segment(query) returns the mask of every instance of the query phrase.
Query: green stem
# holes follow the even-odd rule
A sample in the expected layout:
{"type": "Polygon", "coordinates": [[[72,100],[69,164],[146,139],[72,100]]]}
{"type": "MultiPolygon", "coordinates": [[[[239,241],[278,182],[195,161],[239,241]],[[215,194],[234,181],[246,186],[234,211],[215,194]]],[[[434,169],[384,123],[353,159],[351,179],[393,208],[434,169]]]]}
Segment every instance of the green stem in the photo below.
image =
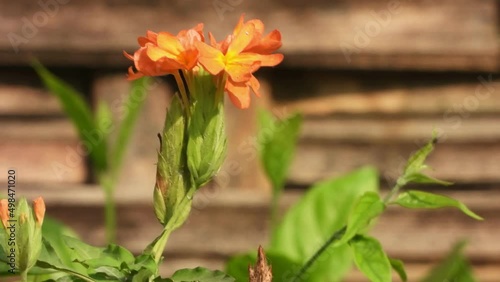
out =
{"type": "Polygon", "coordinates": [[[273,192],[277,190],[274,187],[273,190],[271,202],[271,230],[274,230],[278,222],[279,207],[279,203],[280,193],[275,192],[273,192]]]}
{"type": "Polygon", "coordinates": [[[292,280],[292,282],[300,281],[302,275],[306,273],[306,272],[314,263],[329,246],[336,241],[340,239],[341,239],[345,232],[347,227],[345,225],[344,227],[338,230],[334,233],[332,235],[313,255],[302,267],[292,280]]]}
{"type": "Polygon", "coordinates": [[[26,270],[24,271],[22,271],[21,274],[21,281],[24,282],[28,282],[28,271],[26,270]]]}
{"type": "MultiPolygon", "coordinates": [[[[330,245],[342,238],[347,228],[347,225],[332,234],[332,235],[313,255],[301,268],[297,274],[293,277],[292,282],[300,281],[302,275],[306,273],[307,271],[321,255],[330,245]]],[[[399,191],[407,182],[402,177],[398,179],[395,185],[391,190],[386,196],[383,201],[385,205],[391,200],[393,196],[399,192],[399,191]]]]}
{"type": "Polygon", "coordinates": [[[108,244],[114,243],[116,239],[116,228],[117,224],[116,220],[116,204],[114,200],[114,194],[115,182],[110,179],[106,177],[100,177],[100,183],[104,190],[105,194],[105,220],[106,240],[108,244]]]}
{"type": "Polygon", "coordinates": [[[185,219],[184,213],[190,206],[192,202],[193,195],[196,189],[191,189],[182,200],[179,204],[177,211],[168,222],[165,226],[161,234],[157,239],[152,248],[151,251],[158,266],[160,262],[165,248],[169,237],[172,231],[173,231],[181,225],[185,219]]]}

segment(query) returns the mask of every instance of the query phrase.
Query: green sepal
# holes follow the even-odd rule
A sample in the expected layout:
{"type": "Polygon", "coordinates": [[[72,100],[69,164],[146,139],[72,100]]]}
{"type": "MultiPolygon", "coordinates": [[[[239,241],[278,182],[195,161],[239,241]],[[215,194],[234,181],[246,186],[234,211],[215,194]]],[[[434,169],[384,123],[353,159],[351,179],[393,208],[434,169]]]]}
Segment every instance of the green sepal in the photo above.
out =
{"type": "Polygon", "coordinates": [[[190,110],[191,114],[187,131],[188,138],[187,145],[187,164],[193,179],[195,188],[198,188],[210,181],[217,172],[219,171],[226,156],[227,146],[227,139],[225,129],[225,121],[223,103],[222,97],[217,97],[217,89],[210,74],[200,73],[194,79],[194,90],[191,94],[191,105],[190,110]]]}
{"type": "Polygon", "coordinates": [[[187,170],[185,153],[186,149],[185,132],[186,120],[182,106],[179,98],[175,96],[167,112],[164,129],[161,135],[161,142],[160,151],[158,155],[157,174],[154,195],[154,200],[155,214],[161,223],[166,226],[176,213],[181,212],[177,210],[183,200],[187,195],[191,187],[191,178],[187,170]]]}
{"type": "Polygon", "coordinates": [[[29,206],[25,198],[21,198],[18,203],[17,207],[16,216],[17,221],[15,224],[17,225],[15,241],[16,257],[16,268],[21,272],[27,271],[35,265],[42,249],[42,228],[36,222],[32,210],[29,206]]]}

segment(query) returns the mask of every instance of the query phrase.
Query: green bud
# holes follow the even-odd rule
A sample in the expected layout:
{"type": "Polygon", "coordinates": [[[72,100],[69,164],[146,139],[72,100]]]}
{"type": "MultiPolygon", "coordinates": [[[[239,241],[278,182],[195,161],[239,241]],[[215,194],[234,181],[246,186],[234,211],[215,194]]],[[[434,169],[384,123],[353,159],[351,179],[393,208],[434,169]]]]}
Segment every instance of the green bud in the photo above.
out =
{"type": "MultiPolygon", "coordinates": [[[[154,205],[155,213],[160,222],[165,226],[175,217],[175,222],[184,221],[178,219],[188,212],[184,211],[185,207],[181,207],[180,203],[186,196],[191,186],[190,177],[186,167],[186,161],[185,154],[186,150],[185,141],[185,129],[186,125],[184,113],[179,97],[175,96],[167,112],[164,129],[161,138],[161,147],[158,156],[157,173],[154,194],[154,205]]],[[[170,226],[176,228],[179,226],[170,226]]]]}
{"type": "Polygon", "coordinates": [[[219,171],[226,156],[227,140],[225,130],[223,100],[223,96],[219,95],[212,76],[201,72],[194,78],[194,92],[192,95],[191,116],[189,120],[188,131],[187,158],[187,164],[195,185],[197,189],[212,179],[215,174],[219,171]]]}
{"type": "Polygon", "coordinates": [[[13,204],[9,206],[7,200],[2,200],[0,204],[0,215],[4,229],[2,247],[8,258],[8,264],[11,270],[15,268],[19,273],[26,272],[34,266],[40,254],[42,247],[42,226],[45,210],[45,206],[41,198],[36,200],[34,206],[35,212],[30,208],[26,200],[23,197],[14,208],[13,204]]]}

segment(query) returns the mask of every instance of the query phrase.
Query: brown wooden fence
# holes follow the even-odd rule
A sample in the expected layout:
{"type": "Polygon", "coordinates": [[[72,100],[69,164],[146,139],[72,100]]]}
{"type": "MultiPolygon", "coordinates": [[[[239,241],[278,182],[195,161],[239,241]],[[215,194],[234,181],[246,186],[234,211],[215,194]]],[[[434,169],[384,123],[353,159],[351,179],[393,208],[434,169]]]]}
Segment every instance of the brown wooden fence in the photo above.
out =
{"type": "MultiPolygon", "coordinates": [[[[255,101],[251,109],[240,112],[228,106],[229,160],[238,162],[242,170],[221,181],[224,185],[206,187],[203,211],[193,214],[188,224],[176,233],[168,244],[165,274],[176,268],[200,265],[219,269],[231,254],[254,249],[267,241],[269,189],[255,157],[242,162],[239,146],[250,146],[256,134],[255,109],[260,106],[282,114],[298,110],[304,113],[305,120],[297,153],[288,180],[290,188],[282,200],[283,210],[294,202],[314,182],[369,164],[380,168],[383,188],[391,184],[401,167],[401,162],[437,129],[443,138],[430,160],[435,176],[455,182],[454,186],[440,190],[463,201],[485,218],[485,222],[476,222],[452,210],[420,212],[391,208],[373,230],[390,254],[406,261],[413,282],[445,254],[457,239],[469,238],[467,251],[480,281],[500,281],[500,135],[499,24],[499,2],[494,0],[377,1],[355,0],[272,1],[267,2],[218,0],[212,1],[83,1],[57,0],[18,2],[1,0],[0,51],[0,171],[13,167],[19,171],[19,194],[27,196],[44,195],[48,206],[48,214],[67,223],[91,243],[103,244],[103,195],[92,179],[92,170],[85,157],[77,154],[78,135],[55,99],[44,89],[29,65],[32,55],[85,94],[91,104],[102,98],[109,102],[119,101],[128,90],[125,74],[128,63],[121,50],[134,51],[137,38],[148,29],[174,32],[202,21],[219,38],[231,30],[241,13],[262,19],[268,28],[278,28],[282,31],[285,60],[281,66],[259,73],[265,97],[255,101]]],[[[174,90],[167,81],[152,88],[133,139],[117,195],[119,206],[119,242],[139,253],[160,231],[150,205],[154,180],[157,144],[156,133],[161,130],[165,109],[174,90]]],[[[357,273],[353,273],[349,281],[366,281],[357,273]]]]}

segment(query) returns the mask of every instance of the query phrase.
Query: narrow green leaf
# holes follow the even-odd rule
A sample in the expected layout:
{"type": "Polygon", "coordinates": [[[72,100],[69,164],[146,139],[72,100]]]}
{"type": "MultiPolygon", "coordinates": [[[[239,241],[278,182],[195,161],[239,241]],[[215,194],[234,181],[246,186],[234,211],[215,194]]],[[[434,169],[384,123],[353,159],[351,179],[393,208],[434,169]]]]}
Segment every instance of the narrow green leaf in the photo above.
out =
{"type": "Polygon", "coordinates": [[[403,176],[398,180],[402,186],[408,183],[418,183],[427,184],[429,183],[443,185],[447,186],[452,184],[452,183],[434,178],[424,174],[421,172],[429,167],[425,163],[428,156],[434,149],[434,145],[437,141],[437,135],[435,131],[431,140],[424,146],[410,157],[405,167],[403,176]]]}
{"type": "Polygon", "coordinates": [[[275,190],[274,193],[280,193],[284,185],[288,170],[294,155],[295,147],[299,134],[302,117],[299,113],[294,114],[287,118],[282,120],[276,120],[271,113],[264,111],[259,111],[259,117],[260,129],[259,135],[260,153],[264,169],[275,190]]]}
{"type": "Polygon", "coordinates": [[[32,65],[39,76],[50,93],[57,97],[65,112],[73,123],[78,131],[80,139],[87,145],[90,157],[96,169],[99,173],[105,171],[107,167],[106,145],[103,141],[102,136],[95,124],[90,106],[82,99],[83,95],[79,93],[70,86],[50,72],[37,61],[33,61],[32,65]]]}
{"type": "Polygon", "coordinates": [[[184,269],[176,271],[171,278],[175,282],[234,282],[235,279],[224,273],[217,270],[213,271],[200,267],[192,269],[184,269]]]}
{"type": "Polygon", "coordinates": [[[483,218],[473,212],[464,204],[452,198],[445,196],[432,193],[414,190],[410,190],[404,192],[400,194],[394,203],[407,208],[420,208],[431,209],[449,207],[454,207],[460,209],[464,213],[469,216],[477,220],[483,220],[483,218]]]}
{"type": "Polygon", "coordinates": [[[347,224],[347,228],[341,240],[337,241],[333,246],[339,246],[346,243],[357,234],[361,232],[363,229],[369,225],[370,221],[380,215],[385,209],[385,205],[380,198],[377,192],[368,191],[363,194],[358,200],[355,204],[349,215],[347,224]]]}
{"type": "Polygon", "coordinates": [[[111,166],[114,172],[117,173],[122,164],[125,152],[133,132],[134,126],[141,110],[142,109],[148,93],[147,86],[150,85],[151,79],[152,78],[144,77],[134,81],[131,85],[130,91],[128,98],[123,106],[124,108],[124,115],[119,128],[116,140],[111,153],[111,166]]]}
{"type": "Polygon", "coordinates": [[[399,276],[402,281],[405,282],[408,280],[407,275],[405,270],[403,261],[396,259],[389,258],[390,263],[392,268],[399,276]]]}
{"type": "Polygon", "coordinates": [[[109,106],[107,103],[101,100],[98,100],[95,115],[95,124],[98,131],[101,135],[102,136],[102,140],[105,144],[109,144],[108,141],[108,137],[112,127],[113,123],[113,115],[109,106]]]}
{"type": "Polygon", "coordinates": [[[349,242],[354,254],[354,260],[359,270],[373,282],[392,282],[391,269],[391,264],[380,243],[376,239],[367,236],[357,235],[349,242]]]}
{"type": "Polygon", "coordinates": [[[428,155],[433,151],[434,147],[434,145],[437,141],[437,137],[435,131],[430,141],[423,147],[413,154],[409,159],[404,169],[404,174],[405,176],[420,172],[422,170],[426,168],[425,161],[428,155]]]}
{"type": "MultiPolygon", "coordinates": [[[[338,178],[320,183],[311,188],[287,213],[283,220],[272,234],[271,243],[266,251],[282,255],[293,261],[304,264],[332,234],[346,225],[348,214],[357,199],[364,193],[368,191],[378,192],[378,174],[373,168],[363,168],[338,178]]],[[[319,257],[308,273],[308,281],[339,281],[352,266],[352,255],[347,244],[335,248],[331,246],[319,257]]]]}
{"type": "Polygon", "coordinates": [[[421,173],[414,173],[406,177],[406,181],[409,183],[431,184],[437,184],[447,186],[452,185],[453,183],[437,179],[421,173]]]}
{"type": "Polygon", "coordinates": [[[473,282],[477,280],[474,277],[470,266],[463,254],[463,250],[465,246],[465,241],[456,243],[453,248],[443,261],[434,267],[426,277],[421,280],[421,282],[439,282],[443,281],[466,282],[473,282]]]}

